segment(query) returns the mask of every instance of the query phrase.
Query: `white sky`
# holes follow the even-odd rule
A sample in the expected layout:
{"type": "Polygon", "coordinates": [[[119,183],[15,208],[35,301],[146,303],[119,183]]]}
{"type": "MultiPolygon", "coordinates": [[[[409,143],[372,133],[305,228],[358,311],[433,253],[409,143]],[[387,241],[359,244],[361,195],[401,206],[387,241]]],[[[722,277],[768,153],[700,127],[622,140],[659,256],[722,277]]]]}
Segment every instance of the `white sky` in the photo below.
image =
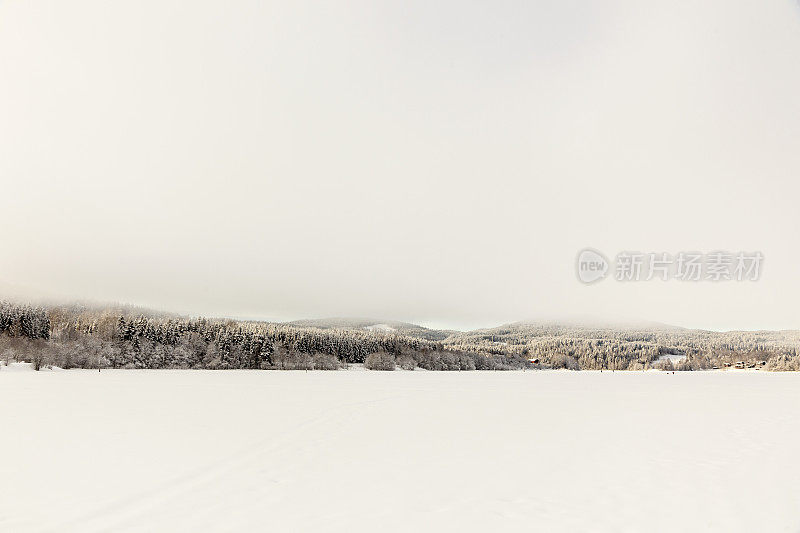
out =
{"type": "Polygon", "coordinates": [[[146,1],[142,2],[69,1],[0,1],[0,287],[4,292],[127,302],[181,312],[283,319],[323,316],[368,316],[458,327],[482,326],[527,318],[585,316],[650,320],[706,328],[799,328],[800,67],[800,7],[792,0],[631,1],[381,2],[146,1]],[[575,280],[575,253],[587,245],[613,256],[619,251],[761,251],[766,257],[761,281],[748,283],[604,282],[587,287],[575,280]]]}

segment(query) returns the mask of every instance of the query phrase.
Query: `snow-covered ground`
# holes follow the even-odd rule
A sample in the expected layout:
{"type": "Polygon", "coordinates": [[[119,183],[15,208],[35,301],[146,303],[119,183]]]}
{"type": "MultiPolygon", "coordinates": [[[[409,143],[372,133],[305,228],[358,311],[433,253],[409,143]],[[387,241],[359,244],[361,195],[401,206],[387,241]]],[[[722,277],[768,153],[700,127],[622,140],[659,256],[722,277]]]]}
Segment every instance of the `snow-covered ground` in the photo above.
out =
{"type": "Polygon", "coordinates": [[[638,373],[632,372],[415,372],[119,371],[9,372],[0,370],[0,529],[4,532],[350,531],[760,531],[800,532],[800,375],[755,372],[638,373]]]}
{"type": "Polygon", "coordinates": [[[373,325],[365,326],[365,329],[372,331],[385,332],[392,332],[396,331],[396,328],[392,327],[387,324],[375,324],[373,325]]]}
{"type": "Polygon", "coordinates": [[[687,357],[681,354],[664,354],[659,357],[655,362],[662,362],[668,360],[675,364],[679,363],[687,357]]]}

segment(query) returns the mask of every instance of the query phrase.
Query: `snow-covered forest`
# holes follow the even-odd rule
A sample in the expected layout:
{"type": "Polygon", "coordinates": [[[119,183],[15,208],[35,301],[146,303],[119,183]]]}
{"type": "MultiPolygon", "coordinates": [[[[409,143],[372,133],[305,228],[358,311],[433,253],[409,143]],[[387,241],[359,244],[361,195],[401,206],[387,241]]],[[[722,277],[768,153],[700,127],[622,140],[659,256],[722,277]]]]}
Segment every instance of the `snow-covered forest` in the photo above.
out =
{"type": "Polygon", "coordinates": [[[700,370],[725,367],[740,362],[751,364],[765,362],[764,368],[771,370],[800,370],[800,331],[740,331],[720,332],[682,328],[656,324],[623,327],[613,326],[595,327],[572,325],[516,323],[499,327],[455,334],[445,339],[444,344],[447,349],[485,352],[506,355],[521,355],[528,359],[538,359],[542,368],[638,370],[665,365],[672,370],[672,361],[677,361],[674,370],[700,370]]]}
{"type": "Polygon", "coordinates": [[[631,327],[592,327],[518,323],[495,328],[463,332],[433,330],[407,323],[378,324],[374,321],[341,319],[276,323],[181,317],[132,307],[67,305],[41,307],[4,303],[0,305],[0,356],[5,361],[30,361],[36,369],[49,365],[64,368],[186,368],[209,369],[311,369],[334,370],[355,363],[365,363],[368,368],[383,370],[423,368],[429,370],[505,370],[529,368],[640,370],[651,368],[694,370],[721,368],[741,362],[769,370],[800,370],[800,331],[718,332],[684,329],[660,325],[631,327]]]}
{"type": "Polygon", "coordinates": [[[426,333],[411,335],[393,330],[373,330],[366,327],[322,327],[217,319],[190,319],[128,307],[88,307],[79,305],[43,307],[22,306],[5,303],[0,309],[0,356],[5,360],[24,360],[33,362],[35,368],[50,365],[65,368],[187,368],[210,369],[309,369],[334,370],[348,365],[377,359],[408,369],[419,367],[431,370],[498,370],[523,368],[526,362],[520,354],[499,355],[481,351],[470,352],[445,347],[443,343],[426,339],[426,333]]]}

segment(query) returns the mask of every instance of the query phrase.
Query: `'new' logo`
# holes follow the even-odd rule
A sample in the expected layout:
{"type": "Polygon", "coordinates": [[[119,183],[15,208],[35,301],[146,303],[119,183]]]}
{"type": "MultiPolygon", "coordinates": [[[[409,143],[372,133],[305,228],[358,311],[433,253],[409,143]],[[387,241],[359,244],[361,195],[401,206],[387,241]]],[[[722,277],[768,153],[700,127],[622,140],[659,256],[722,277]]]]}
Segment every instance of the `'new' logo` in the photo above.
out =
{"type": "Polygon", "coordinates": [[[609,269],[609,263],[603,254],[590,248],[586,248],[579,253],[577,259],[576,264],[577,276],[580,281],[587,284],[596,282],[606,277],[609,269]]]}

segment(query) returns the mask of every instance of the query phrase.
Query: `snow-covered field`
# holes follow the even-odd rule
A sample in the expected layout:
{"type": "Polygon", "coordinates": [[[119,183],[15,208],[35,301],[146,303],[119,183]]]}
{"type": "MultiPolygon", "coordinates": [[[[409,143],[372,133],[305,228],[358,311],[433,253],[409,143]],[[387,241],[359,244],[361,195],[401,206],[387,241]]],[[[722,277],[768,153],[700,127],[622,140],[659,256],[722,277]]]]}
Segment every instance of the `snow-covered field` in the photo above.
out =
{"type": "Polygon", "coordinates": [[[721,531],[800,531],[800,375],[750,372],[645,373],[603,372],[442,372],[112,371],[12,372],[0,371],[0,532],[90,532],[265,531],[721,531]]]}

